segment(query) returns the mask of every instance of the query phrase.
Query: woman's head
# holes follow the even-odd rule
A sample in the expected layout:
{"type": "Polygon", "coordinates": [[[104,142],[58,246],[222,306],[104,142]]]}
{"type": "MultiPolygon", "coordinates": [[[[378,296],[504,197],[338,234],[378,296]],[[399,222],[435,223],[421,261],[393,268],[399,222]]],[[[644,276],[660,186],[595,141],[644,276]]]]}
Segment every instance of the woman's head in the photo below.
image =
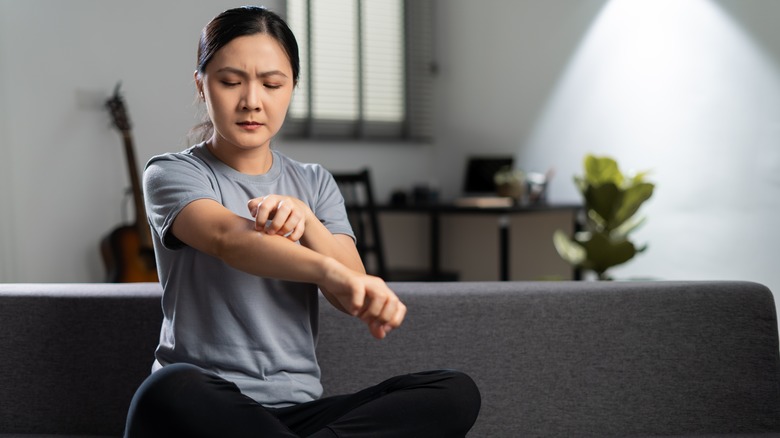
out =
{"type": "Polygon", "coordinates": [[[299,55],[297,42],[294,35],[285,22],[276,14],[262,7],[254,6],[245,6],[225,11],[210,21],[202,31],[197,52],[197,70],[201,75],[205,73],[208,64],[216,53],[223,47],[237,37],[258,34],[267,34],[275,39],[287,54],[293,73],[293,80],[297,83],[299,77],[300,67],[299,55]]]}
{"type": "Polygon", "coordinates": [[[209,140],[212,147],[225,146],[251,149],[261,145],[267,145],[281,128],[299,75],[298,50],[294,35],[279,16],[261,7],[247,6],[228,10],[214,18],[203,30],[198,48],[198,65],[195,75],[196,86],[201,99],[206,103],[209,118],[193,130],[200,140],[209,140]]]}

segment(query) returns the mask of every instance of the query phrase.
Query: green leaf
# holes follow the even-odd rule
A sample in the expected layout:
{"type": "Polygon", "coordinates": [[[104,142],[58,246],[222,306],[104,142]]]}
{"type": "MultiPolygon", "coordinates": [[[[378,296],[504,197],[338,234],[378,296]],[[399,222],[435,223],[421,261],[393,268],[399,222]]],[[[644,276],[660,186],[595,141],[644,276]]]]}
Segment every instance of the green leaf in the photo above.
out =
{"type": "Polygon", "coordinates": [[[586,254],[584,249],[578,242],[572,241],[562,230],[556,230],[553,235],[553,243],[558,253],[562,259],[574,266],[578,266],[584,261],[586,254]]]}
{"type": "Polygon", "coordinates": [[[650,172],[646,171],[645,171],[637,173],[630,178],[629,185],[636,185],[645,182],[645,176],[650,172]]]}
{"type": "Polygon", "coordinates": [[[633,232],[641,226],[646,222],[646,217],[643,216],[638,218],[636,217],[632,217],[613,230],[610,235],[610,239],[626,239],[629,233],[633,232]]]}
{"type": "Polygon", "coordinates": [[[590,185],[597,186],[604,184],[611,183],[619,187],[623,184],[623,176],[619,169],[615,160],[608,157],[598,157],[589,154],[584,158],[585,178],[590,185]]]}
{"type": "Polygon", "coordinates": [[[606,227],[612,228],[609,225],[614,222],[614,217],[618,207],[622,204],[622,193],[616,184],[610,182],[597,186],[591,185],[587,187],[584,196],[587,209],[591,209],[601,217],[606,227]]]}
{"type": "Polygon", "coordinates": [[[629,187],[623,191],[623,196],[614,216],[613,228],[618,227],[636,213],[642,204],[652,196],[654,189],[654,184],[650,183],[641,183],[636,185],[629,187]]]}
{"type": "Polygon", "coordinates": [[[592,209],[587,209],[587,220],[584,228],[587,230],[597,232],[603,232],[606,228],[606,224],[603,218],[599,215],[592,209]]]}
{"type": "Polygon", "coordinates": [[[618,240],[612,240],[602,234],[592,234],[589,240],[578,242],[586,251],[586,259],[582,265],[583,268],[591,269],[601,275],[610,268],[626,262],[635,256],[636,252],[635,246],[629,241],[624,239],[618,240]]]}

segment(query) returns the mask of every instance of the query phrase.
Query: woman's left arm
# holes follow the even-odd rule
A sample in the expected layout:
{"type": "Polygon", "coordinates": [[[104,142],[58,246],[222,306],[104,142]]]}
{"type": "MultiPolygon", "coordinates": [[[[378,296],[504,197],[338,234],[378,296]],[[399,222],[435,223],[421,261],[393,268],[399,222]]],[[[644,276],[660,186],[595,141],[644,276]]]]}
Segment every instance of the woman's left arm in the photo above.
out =
{"type": "MultiPolygon", "coordinates": [[[[348,268],[362,274],[366,273],[365,268],[353,240],[350,236],[342,234],[332,234],[320,221],[309,207],[302,201],[293,197],[277,195],[270,195],[250,200],[248,206],[250,212],[255,219],[255,229],[260,232],[283,235],[293,241],[299,241],[304,246],[320,254],[334,258],[348,268]]],[[[321,292],[332,305],[343,312],[349,313],[328,290],[321,288],[321,292]]]]}
{"type": "Polygon", "coordinates": [[[299,241],[304,246],[318,253],[335,259],[354,271],[365,274],[365,269],[353,239],[349,235],[339,234],[332,234],[320,221],[309,207],[302,201],[293,197],[278,195],[270,195],[250,200],[248,206],[250,212],[255,218],[255,229],[270,234],[281,234],[293,241],[299,241]]]}

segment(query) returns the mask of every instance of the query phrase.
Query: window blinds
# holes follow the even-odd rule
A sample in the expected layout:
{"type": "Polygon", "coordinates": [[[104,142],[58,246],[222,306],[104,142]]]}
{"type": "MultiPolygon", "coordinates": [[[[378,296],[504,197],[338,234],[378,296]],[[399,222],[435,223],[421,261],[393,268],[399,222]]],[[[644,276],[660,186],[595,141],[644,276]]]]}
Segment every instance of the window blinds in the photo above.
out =
{"type": "Polygon", "coordinates": [[[428,138],[430,133],[432,89],[430,9],[425,7],[427,1],[376,0],[288,0],[286,15],[289,24],[298,39],[302,66],[300,82],[294,95],[284,133],[287,137],[330,138],[416,138],[428,138]],[[429,13],[421,17],[420,10],[429,13]]]}

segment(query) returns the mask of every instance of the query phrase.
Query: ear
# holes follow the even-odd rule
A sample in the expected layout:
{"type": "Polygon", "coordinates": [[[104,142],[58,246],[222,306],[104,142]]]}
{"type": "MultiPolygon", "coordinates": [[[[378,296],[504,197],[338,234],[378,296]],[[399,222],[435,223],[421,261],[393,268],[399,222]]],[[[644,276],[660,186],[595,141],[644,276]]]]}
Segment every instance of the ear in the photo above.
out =
{"type": "Polygon", "coordinates": [[[205,100],[203,88],[203,81],[201,76],[199,72],[196,70],[193,75],[198,95],[202,100],[205,100]]]}

